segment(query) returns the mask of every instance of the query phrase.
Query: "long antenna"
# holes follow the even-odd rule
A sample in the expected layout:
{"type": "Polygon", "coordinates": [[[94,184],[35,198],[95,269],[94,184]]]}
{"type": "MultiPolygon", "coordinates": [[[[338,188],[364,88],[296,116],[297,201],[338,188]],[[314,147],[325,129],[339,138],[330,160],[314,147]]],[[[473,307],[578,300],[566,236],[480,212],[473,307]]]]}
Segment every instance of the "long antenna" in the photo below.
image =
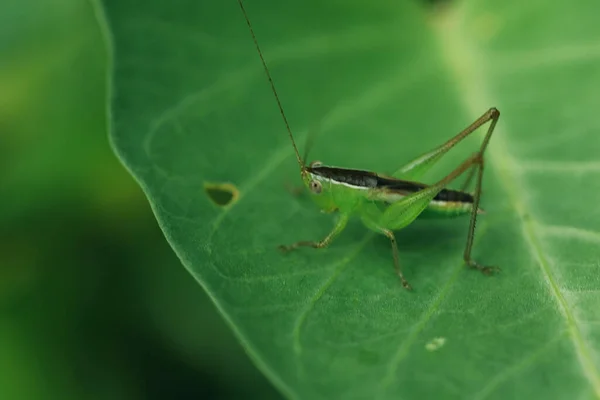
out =
{"type": "Polygon", "coordinates": [[[258,52],[273,93],[277,102],[278,107],[282,116],[292,143],[299,166],[300,164],[301,171],[305,171],[305,166],[301,158],[293,137],[290,127],[284,112],[280,101],[273,81],[263,56],[258,43],[251,24],[244,7],[242,0],[237,0],[240,6],[244,15],[252,37],[258,52]]]}

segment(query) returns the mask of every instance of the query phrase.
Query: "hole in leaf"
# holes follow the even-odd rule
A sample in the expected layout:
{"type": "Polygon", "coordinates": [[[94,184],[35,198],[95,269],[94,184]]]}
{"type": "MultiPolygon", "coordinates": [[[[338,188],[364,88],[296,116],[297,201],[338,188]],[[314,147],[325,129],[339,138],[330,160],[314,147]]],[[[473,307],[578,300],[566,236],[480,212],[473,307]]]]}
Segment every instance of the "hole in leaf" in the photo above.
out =
{"type": "Polygon", "coordinates": [[[233,184],[229,183],[205,183],[204,186],[206,193],[211,200],[217,205],[222,207],[227,206],[235,202],[239,197],[239,190],[233,184]]]}

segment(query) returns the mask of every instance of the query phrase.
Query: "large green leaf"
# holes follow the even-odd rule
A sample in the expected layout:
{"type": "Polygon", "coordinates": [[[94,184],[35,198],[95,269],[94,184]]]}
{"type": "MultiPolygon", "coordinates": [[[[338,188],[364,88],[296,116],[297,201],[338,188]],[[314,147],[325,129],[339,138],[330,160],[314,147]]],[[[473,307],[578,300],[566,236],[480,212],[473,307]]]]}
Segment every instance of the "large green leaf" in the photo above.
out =
{"type": "MultiPolygon", "coordinates": [[[[375,2],[321,1],[287,2],[247,1],[247,8],[299,144],[311,128],[320,132],[312,155],[328,164],[390,172],[409,159],[442,142],[493,105],[503,114],[487,155],[483,205],[487,212],[480,220],[474,255],[481,262],[502,266],[502,274],[490,278],[463,268],[462,256],[467,220],[420,221],[397,234],[403,267],[416,291],[403,291],[394,273],[388,239],[368,233],[359,223],[351,224],[330,249],[298,251],[285,256],[276,251],[277,244],[320,238],[330,230],[332,221],[303,199],[287,194],[284,185],[300,180],[283,125],[236,0],[180,2],[117,0],[105,2],[115,46],[115,67],[112,141],[118,154],[145,190],[166,236],[187,269],[208,292],[260,368],[288,397],[305,399],[360,398],[590,398],[600,396],[600,295],[600,214],[595,211],[600,192],[597,157],[599,149],[600,28],[597,2],[464,2],[437,11],[409,2],[375,2]],[[230,182],[239,189],[240,199],[224,208],[212,203],[203,187],[208,182],[230,182]]],[[[475,148],[474,140],[449,155],[431,177],[440,176],[475,148]]]]}

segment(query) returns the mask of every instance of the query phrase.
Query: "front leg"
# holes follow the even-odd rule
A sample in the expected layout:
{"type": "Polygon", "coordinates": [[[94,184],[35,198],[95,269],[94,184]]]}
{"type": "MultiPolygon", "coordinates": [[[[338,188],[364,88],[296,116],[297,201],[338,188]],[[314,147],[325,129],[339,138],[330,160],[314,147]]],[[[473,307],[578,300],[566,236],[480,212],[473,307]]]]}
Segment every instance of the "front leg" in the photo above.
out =
{"type": "Polygon", "coordinates": [[[336,236],[343,231],[346,226],[349,219],[349,214],[340,214],[336,223],[333,229],[325,238],[320,241],[301,241],[294,243],[290,245],[281,245],[277,247],[283,252],[287,252],[303,246],[317,248],[322,248],[327,247],[336,236]]]}

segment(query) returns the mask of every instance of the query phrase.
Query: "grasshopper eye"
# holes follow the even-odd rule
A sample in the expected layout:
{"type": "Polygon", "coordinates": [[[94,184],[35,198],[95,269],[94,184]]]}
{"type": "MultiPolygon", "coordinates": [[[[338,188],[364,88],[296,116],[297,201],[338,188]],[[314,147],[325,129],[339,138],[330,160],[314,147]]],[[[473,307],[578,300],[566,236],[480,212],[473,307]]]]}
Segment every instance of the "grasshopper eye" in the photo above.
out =
{"type": "Polygon", "coordinates": [[[322,162],[318,161],[312,161],[309,165],[310,168],[314,168],[322,166],[322,162]]]}
{"type": "Polygon", "coordinates": [[[309,184],[310,189],[313,193],[317,194],[321,193],[322,189],[322,186],[320,182],[315,180],[312,180],[309,184]]]}

